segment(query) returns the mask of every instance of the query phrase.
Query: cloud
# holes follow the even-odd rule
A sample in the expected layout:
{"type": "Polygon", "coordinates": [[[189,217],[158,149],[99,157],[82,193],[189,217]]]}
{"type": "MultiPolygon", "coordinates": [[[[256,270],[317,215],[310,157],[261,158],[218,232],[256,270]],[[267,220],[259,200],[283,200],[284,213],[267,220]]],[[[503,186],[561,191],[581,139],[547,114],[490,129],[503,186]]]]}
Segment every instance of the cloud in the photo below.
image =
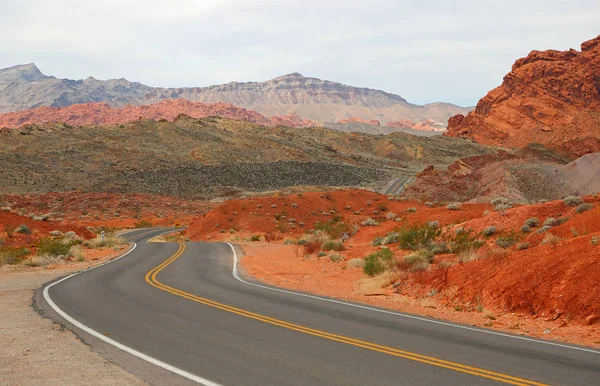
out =
{"type": "Polygon", "coordinates": [[[84,78],[90,75],[102,79],[122,77],[154,86],[201,86],[231,81],[264,80],[291,72],[394,92],[414,103],[423,103],[442,100],[463,104],[473,104],[490,89],[498,85],[515,60],[533,49],[567,49],[599,34],[600,4],[597,0],[589,1],[536,0],[522,1],[463,0],[411,1],[376,0],[369,1],[307,0],[270,1],[266,0],[177,0],[165,2],[142,0],[2,0],[0,11],[5,17],[0,27],[0,68],[22,63],[35,62],[43,72],[60,77],[84,78]]]}

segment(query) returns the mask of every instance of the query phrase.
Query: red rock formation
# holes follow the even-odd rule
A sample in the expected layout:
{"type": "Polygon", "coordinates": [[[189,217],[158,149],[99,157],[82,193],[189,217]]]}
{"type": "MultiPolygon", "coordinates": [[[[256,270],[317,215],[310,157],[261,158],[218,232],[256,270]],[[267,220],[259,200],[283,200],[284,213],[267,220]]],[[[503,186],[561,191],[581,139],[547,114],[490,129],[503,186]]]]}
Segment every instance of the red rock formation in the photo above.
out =
{"type": "Polygon", "coordinates": [[[268,126],[283,125],[293,127],[320,126],[315,122],[304,119],[294,114],[268,118],[256,112],[225,103],[218,103],[212,104],[188,101],[181,99],[167,100],[151,105],[139,106],[129,105],[122,109],[112,108],[105,103],[90,103],[73,105],[61,108],[43,107],[4,114],[0,114],[0,127],[16,128],[24,125],[33,123],[38,124],[50,122],[64,122],[74,126],[90,124],[116,124],[130,122],[142,118],[158,120],[163,119],[174,121],[181,113],[196,118],[215,116],[233,119],[244,120],[258,124],[268,126]]]}
{"type": "Polygon", "coordinates": [[[347,123],[356,122],[363,123],[375,126],[379,126],[381,125],[380,121],[374,119],[370,120],[362,119],[364,118],[356,117],[353,116],[346,119],[339,120],[338,123],[347,123]]]}
{"type": "Polygon", "coordinates": [[[431,119],[429,119],[419,123],[416,123],[411,120],[407,119],[403,119],[401,120],[388,122],[387,126],[403,128],[408,128],[416,130],[429,131],[442,131],[446,128],[444,124],[431,119]]]}
{"type": "Polygon", "coordinates": [[[579,156],[587,153],[600,151],[600,36],[581,44],[581,52],[572,49],[568,51],[532,51],[527,57],[516,60],[511,72],[506,75],[501,86],[491,91],[478,102],[476,109],[465,117],[458,115],[450,118],[447,136],[466,137],[481,143],[520,148],[530,143],[540,143],[572,155],[579,156]]]}

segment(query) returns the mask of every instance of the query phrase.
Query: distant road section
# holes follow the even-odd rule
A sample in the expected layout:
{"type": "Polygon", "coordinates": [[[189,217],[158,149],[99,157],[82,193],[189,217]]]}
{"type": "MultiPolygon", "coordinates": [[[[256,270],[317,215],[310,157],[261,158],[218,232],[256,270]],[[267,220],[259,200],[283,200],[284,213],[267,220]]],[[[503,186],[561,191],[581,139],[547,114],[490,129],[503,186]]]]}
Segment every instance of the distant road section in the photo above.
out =
{"type": "Polygon", "coordinates": [[[383,194],[397,196],[403,193],[405,189],[405,187],[414,181],[415,177],[413,176],[402,176],[394,181],[387,189],[383,194]]]}

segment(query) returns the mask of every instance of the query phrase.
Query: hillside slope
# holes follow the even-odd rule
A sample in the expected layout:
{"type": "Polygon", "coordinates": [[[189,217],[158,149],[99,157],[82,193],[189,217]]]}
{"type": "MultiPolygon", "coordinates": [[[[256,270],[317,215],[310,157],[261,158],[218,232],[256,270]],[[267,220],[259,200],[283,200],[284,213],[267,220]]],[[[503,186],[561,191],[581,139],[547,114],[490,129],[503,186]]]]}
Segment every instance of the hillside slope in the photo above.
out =
{"type": "Polygon", "coordinates": [[[529,143],[540,143],[569,154],[577,156],[600,151],[600,35],[594,39],[582,43],[581,50],[558,51],[554,50],[540,51],[533,51],[526,57],[516,61],[510,73],[505,76],[501,86],[491,91],[479,101],[474,111],[465,116],[459,115],[450,119],[447,136],[466,137],[481,143],[510,147],[523,147],[529,143]]]}
{"type": "Polygon", "coordinates": [[[390,121],[405,119],[420,121],[431,119],[445,123],[450,116],[460,113],[467,113],[470,109],[446,103],[433,103],[422,106],[410,104],[400,96],[378,90],[354,87],[334,82],[307,77],[294,73],[263,82],[233,82],[223,85],[204,87],[172,88],[156,88],[123,79],[99,80],[91,77],[81,80],[60,79],[45,75],[33,64],[26,64],[0,70],[0,112],[10,112],[44,106],[61,107],[77,104],[95,102],[106,102],[109,106],[121,108],[129,104],[140,105],[156,103],[165,99],[184,99],[195,102],[214,103],[223,102],[254,110],[268,117],[295,114],[317,122],[334,122],[354,116],[380,120],[384,124],[390,121]]]}
{"type": "Polygon", "coordinates": [[[293,186],[385,186],[393,176],[413,174],[431,162],[442,168],[462,157],[486,153],[489,149],[466,141],[438,136],[430,138],[398,133],[382,136],[354,133],[349,134],[323,128],[312,127],[299,129],[282,127],[266,127],[246,122],[219,118],[194,119],[181,114],[174,122],[143,120],[117,125],[94,125],[75,127],[63,124],[31,125],[16,129],[0,129],[0,193],[40,193],[72,190],[129,193],[157,193],[196,198],[212,197],[228,190],[268,191],[293,186]]]}

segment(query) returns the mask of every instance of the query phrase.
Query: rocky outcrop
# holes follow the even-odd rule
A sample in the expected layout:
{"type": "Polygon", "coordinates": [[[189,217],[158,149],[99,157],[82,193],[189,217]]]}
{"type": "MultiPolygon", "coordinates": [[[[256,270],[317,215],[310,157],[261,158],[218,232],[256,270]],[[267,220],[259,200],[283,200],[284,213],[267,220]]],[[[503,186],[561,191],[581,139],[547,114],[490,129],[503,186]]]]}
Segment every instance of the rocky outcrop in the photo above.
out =
{"type": "Polygon", "coordinates": [[[458,113],[466,114],[470,109],[446,103],[433,103],[421,106],[411,104],[398,95],[374,89],[355,87],[293,73],[262,82],[232,82],[227,84],[206,87],[156,88],[123,79],[99,80],[91,77],[81,80],[60,79],[44,75],[33,63],[0,70],[0,114],[43,106],[58,107],[88,103],[105,103],[114,108],[123,108],[128,105],[149,105],[168,99],[183,99],[194,102],[213,103],[223,102],[255,111],[267,117],[284,116],[293,121],[297,119],[294,115],[318,122],[335,122],[350,116],[363,117],[369,121],[375,118],[388,120],[408,119],[419,121],[429,119],[444,122],[451,116],[458,113]]]}
{"type": "Polygon", "coordinates": [[[416,123],[411,120],[405,119],[401,120],[388,122],[387,126],[393,127],[404,128],[408,128],[416,130],[427,131],[436,131],[434,132],[443,131],[446,129],[446,125],[440,122],[430,119],[424,121],[419,123],[416,123]]]}
{"type": "Polygon", "coordinates": [[[38,124],[56,122],[62,122],[74,126],[93,124],[117,124],[130,122],[140,119],[166,120],[173,121],[181,114],[196,118],[203,118],[211,116],[247,121],[266,126],[275,126],[280,125],[292,127],[321,126],[316,122],[310,121],[293,114],[268,118],[254,111],[223,103],[209,104],[179,99],[175,100],[166,100],[155,104],[143,106],[135,106],[129,105],[122,109],[112,108],[107,103],[96,103],[78,104],[60,108],[50,107],[45,107],[4,114],[0,114],[0,127],[15,128],[28,124],[38,124]]]}
{"type": "Polygon", "coordinates": [[[600,36],[581,44],[581,51],[572,50],[564,51],[532,51],[527,57],[516,60],[511,72],[506,75],[501,86],[491,91],[478,102],[475,110],[465,116],[457,115],[449,119],[447,136],[466,137],[481,143],[502,146],[520,148],[530,143],[540,143],[568,154],[577,156],[600,151],[600,36]]]}
{"type": "Polygon", "coordinates": [[[370,120],[368,120],[358,117],[348,117],[350,118],[343,119],[338,121],[338,123],[343,123],[341,124],[348,123],[362,123],[367,124],[378,127],[382,125],[381,124],[380,121],[374,119],[370,120]]]}

